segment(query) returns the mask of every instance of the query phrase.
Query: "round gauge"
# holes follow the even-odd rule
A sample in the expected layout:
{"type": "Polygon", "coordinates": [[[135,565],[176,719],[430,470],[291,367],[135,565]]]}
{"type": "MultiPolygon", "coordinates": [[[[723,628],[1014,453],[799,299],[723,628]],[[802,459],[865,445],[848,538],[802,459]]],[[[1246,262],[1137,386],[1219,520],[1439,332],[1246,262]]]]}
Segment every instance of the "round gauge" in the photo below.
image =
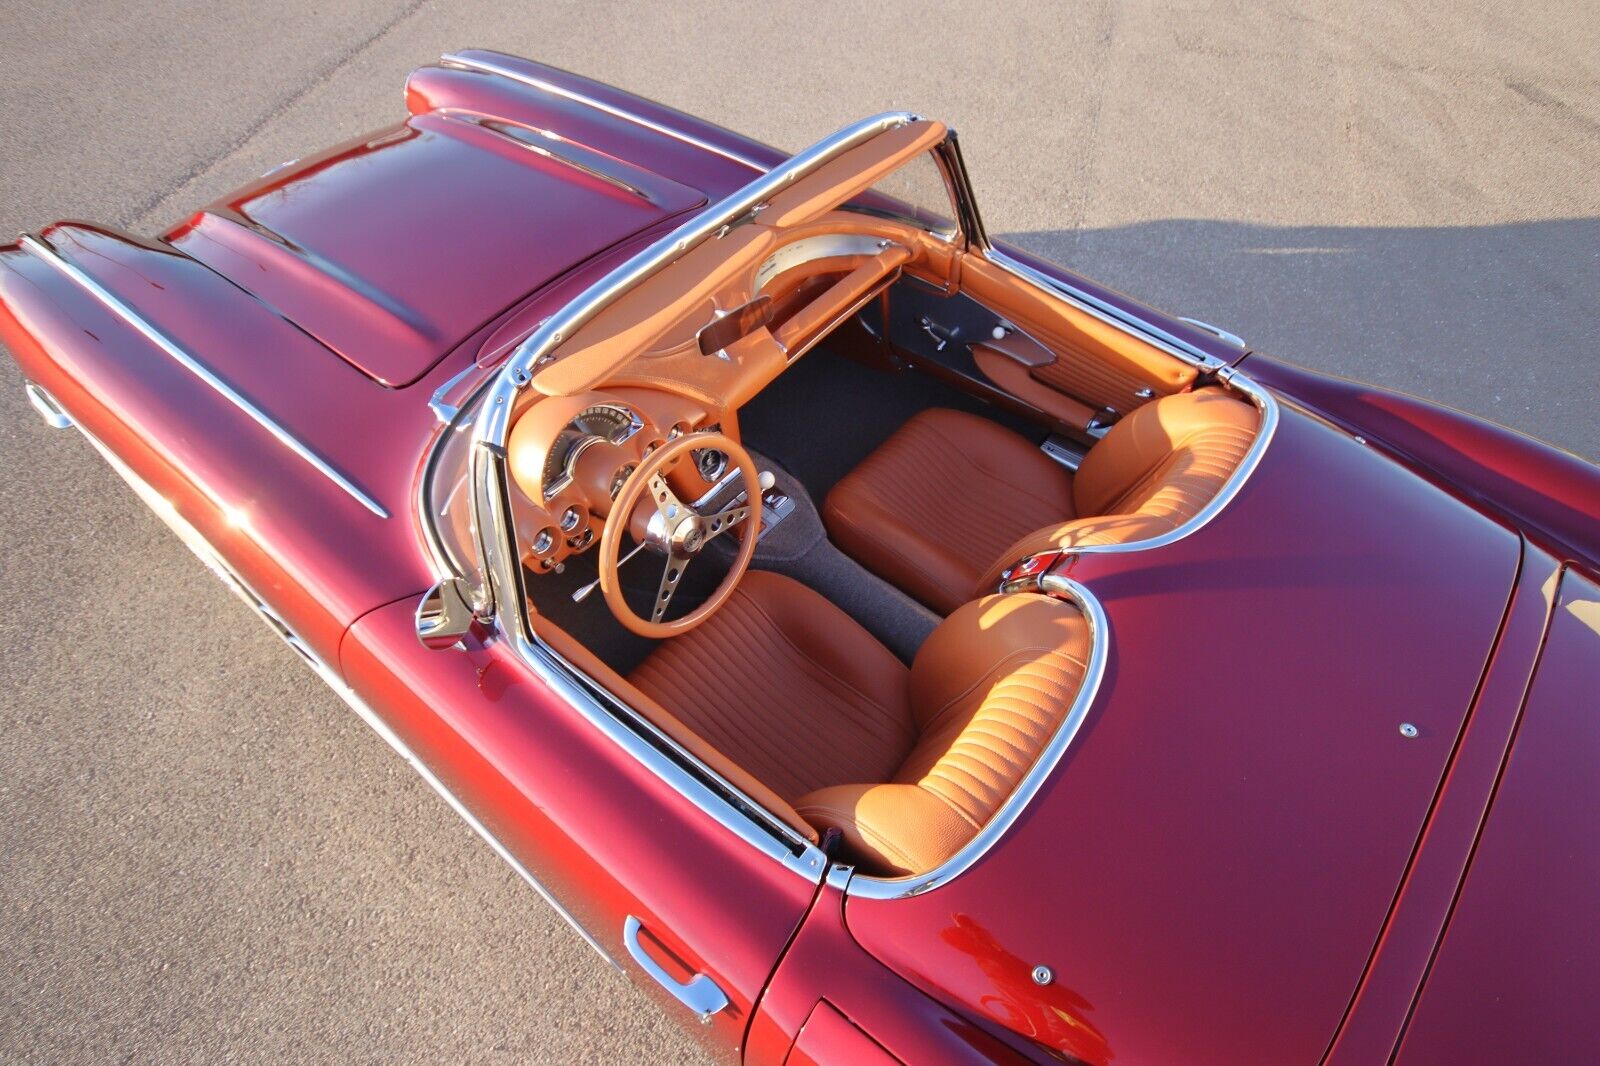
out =
{"type": "Polygon", "coordinates": [[[723,452],[714,448],[694,450],[693,454],[697,468],[701,476],[705,481],[714,483],[720,478],[726,470],[728,463],[728,456],[723,452]]]}
{"type": "Polygon", "coordinates": [[[563,532],[570,533],[578,526],[582,519],[582,514],[578,507],[573,506],[567,508],[560,517],[560,525],[563,532]]]}
{"type": "Polygon", "coordinates": [[[615,471],[609,487],[609,495],[611,499],[615,500],[629,478],[637,468],[637,464],[629,463],[621,466],[615,471]]]}
{"type": "Polygon", "coordinates": [[[548,552],[555,542],[551,531],[547,528],[539,531],[532,541],[532,548],[536,554],[543,555],[548,552]]]}

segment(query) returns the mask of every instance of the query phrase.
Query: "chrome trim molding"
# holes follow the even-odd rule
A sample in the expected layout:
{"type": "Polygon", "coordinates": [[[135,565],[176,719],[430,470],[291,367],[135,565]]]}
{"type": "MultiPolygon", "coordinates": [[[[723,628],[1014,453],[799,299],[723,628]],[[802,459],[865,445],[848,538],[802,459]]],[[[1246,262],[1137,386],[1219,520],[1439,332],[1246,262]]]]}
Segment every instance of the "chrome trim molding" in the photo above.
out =
{"type": "Polygon", "coordinates": [[[387,519],[390,515],[378,502],[364,492],[326,460],[298,439],[196,358],[158,330],[134,310],[85,272],[65,259],[43,239],[25,234],[20,239],[21,246],[79,286],[166,354],[263,428],[287,448],[375,515],[387,519]]]}
{"type": "MultiPolygon", "coordinates": [[[[890,112],[857,122],[805,150],[697,214],[622,263],[533,330],[483,386],[482,406],[472,417],[473,446],[467,470],[473,518],[486,583],[473,607],[515,646],[520,656],[557,694],[626,751],[731,832],[813,884],[821,879],[825,858],[816,845],[728,783],[598,683],[562,659],[533,633],[516,542],[505,447],[517,398],[532,383],[534,372],[560,343],[616,299],[797,180],[879,134],[918,120],[912,113],[890,112]],[[613,710],[604,709],[593,693],[604,693],[613,710]]],[[[442,544],[436,530],[424,532],[432,553],[442,544]]],[[[441,442],[453,429],[446,429],[436,442],[426,469],[431,470],[441,442]]],[[[433,521],[425,506],[418,515],[425,528],[433,521]]],[[[478,390],[459,407],[464,412],[477,402],[478,390]]],[[[426,485],[419,485],[419,499],[426,500],[426,485]]],[[[460,576],[447,571],[436,575],[442,579],[460,576]]]]}
{"type": "Polygon", "coordinates": [[[1090,627],[1090,651],[1082,682],[1067,714],[1035,762],[1003,804],[968,843],[938,867],[925,873],[903,878],[887,879],[858,873],[848,882],[848,896],[872,899],[901,899],[929,892],[953,880],[979,860],[1010,828],[1053,772],[1064,753],[1070,748],[1099,692],[1104,673],[1109,643],[1108,623],[1101,604],[1086,587],[1062,575],[1046,574],[1041,580],[1041,587],[1074,603],[1083,614],[1090,627]]]}
{"type": "Polygon", "coordinates": [[[1179,320],[1210,333],[1243,351],[1249,347],[1244,340],[1236,334],[1212,325],[1196,318],[1183,316],[1179,320]]]}
{"type": "Polygon", "coordinates": [[[151,511],[166,524],[181,542],[226,586],[258,614],[279,637],[306,662],[321,680],[404,760],[516,873],[581,936],[589,946],[619,971],[623,968],[554,896],[454,794],[365,701],[294,632],[215,551],[206,539],[164,498],[92,434],[78,426],[83,435],[151,511]]]}
{"type": "Polygon", "coordinates": [[[1215,372],[1226,364],[1186,341],[1133,314],[1095,297],[1061,280],[1045,274],[986,244],[982,248],[983,255],[991,262],[1014,275],[1030,282],[1080,310],[1124,332],[1130,332],[1147,343],[1206,372],[1215,372]]]}
{"type": "Polygon", "coordinates": [[[24,391],[31,405],[49,427],[55,429],[73,428],[75,423],[50,393],[42,387],[31,381],[24,380],[24,391]]]}
{"type": "Polygon", "coordinates": [[[1122,543],[1090,544],[1060,549],[1068,555],[1117,554],[1160,548],[1183,540],[1205,526],[1224,510],[1246,483],[1260,462],[1275,433],[1279,420],[1279,406],[1275,397],[1267,390],[1257,385],[1240,372],[1228,367],[1217,372],[1218,379],[1227,387],[1243,394],[1257,407],[1261,419],[1255,438],[1238,465],[1212,499],[1187,520],[1174,529],[1155,537],[1122,543]]]}
{"type": "Polygon", "coordinates": [[[733,150],[713,144],[684,131],[667,126],[621,107],[601,101],[579,92],[535,76],[514,70],[492,60],[471,58],[455,53],[443,53],[441,62],[503,77],[546,93],[579,103],[615,117],[712,153],[762,172],[769,170],[769,165],[752,159],[733,150]]]}
{"type": "Polygon", "coordinates": [[[606,689],[537,638],[518,640],[519,653],[545,684],[607,737],[740,839],[813,883],[821,880],[826,858],[820,849],[755,802],[724,782],[729,795],[739,796],[742,811],[686,769],[684,763],[712,780],[721,779],[700,761],[606,689]],[[627,721],[647,729],[657,743],[651,743],[618,717],[627,714],[627,721]],[[603,694],[617,713],[609,712],[600,702],[595,693],[603,694]],[[674,754],[670,758],[657,744],[667,746],[674,754]]]}

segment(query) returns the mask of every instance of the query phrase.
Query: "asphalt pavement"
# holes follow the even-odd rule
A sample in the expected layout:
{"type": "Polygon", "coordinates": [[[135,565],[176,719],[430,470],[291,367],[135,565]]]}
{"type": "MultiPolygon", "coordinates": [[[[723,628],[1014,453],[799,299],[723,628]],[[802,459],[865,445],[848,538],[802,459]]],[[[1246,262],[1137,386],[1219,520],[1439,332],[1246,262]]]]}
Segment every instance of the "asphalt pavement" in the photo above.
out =
{"type": "MultiPolygon", "coordinates": [[[[218,4],[169,0],[46,1],[0,5],[0,234],[75,216],[153,232],[278,163],[397,119],[405,73],[450,49],[481,46],[543,59],[795,149],[869,112],[910,107],[958,128],[988,228],[1169,310],[1212,322],[1296,363],[1430,397],[1525,431],[1593,460],[1600,450],[1600,4],[1571,0],[1525,5],[1426,0],[1398,5],[1267,3],[944,5],[506,3],[360,0],[218,4]]],[[[0,367],[0,1037],[0,1059],[45,1061],[352,1060],[684,1061],[698,1054],[672,1023],[608,968],[142,507],[76,434],[48,432],[25,404],[14,365],[0,367]]]]}

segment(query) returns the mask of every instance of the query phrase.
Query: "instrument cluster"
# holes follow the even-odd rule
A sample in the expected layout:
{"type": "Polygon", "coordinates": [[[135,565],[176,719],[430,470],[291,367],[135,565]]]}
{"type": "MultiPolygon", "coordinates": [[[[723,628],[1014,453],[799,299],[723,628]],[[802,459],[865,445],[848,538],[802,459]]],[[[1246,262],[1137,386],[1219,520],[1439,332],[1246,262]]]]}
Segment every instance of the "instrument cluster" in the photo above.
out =
{"type": "MultiPolygon", "coordinates": [[[[521,492],[512,504],[525,564],[539,572],[558,570],[569,556],[587,550],[598,541],[614,500],[642,460],[671,439],[714,427],[707,412],[685,398],[645,389],[620,389],[574,397],[547,397],[524,413],[513,430],[509,445],[513,479],[521,492]]],[[[690,499],[697,498],[726,470],[727,458],[719,450],[707,449],[692,451],[693,463],[677,462],[668,472],[669,480],[690,499]]]]}

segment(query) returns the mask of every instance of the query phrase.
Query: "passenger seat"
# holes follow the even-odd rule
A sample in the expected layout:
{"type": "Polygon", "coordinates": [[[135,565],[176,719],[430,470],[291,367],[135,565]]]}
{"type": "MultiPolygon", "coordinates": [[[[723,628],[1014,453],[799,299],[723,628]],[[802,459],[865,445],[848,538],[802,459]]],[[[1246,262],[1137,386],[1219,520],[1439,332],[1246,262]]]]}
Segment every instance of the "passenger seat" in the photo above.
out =
{"type": "Polygon", "coordinates": [[[822,511],[831,539],[862,564],[942,614],[995,589],[1001,571],[1028,555],[1055,547],[1143,540],[1176,528],[1210,502],[1239,464],[1255,439],[1259,418],[1255,406],[1220,388],[1209,388],[1150,401],[1121,420],[1090,450],[1075,475],[1019,435],[984,418],[947,409],[930,409],[917,414],[832,489],[822,511]]]}

